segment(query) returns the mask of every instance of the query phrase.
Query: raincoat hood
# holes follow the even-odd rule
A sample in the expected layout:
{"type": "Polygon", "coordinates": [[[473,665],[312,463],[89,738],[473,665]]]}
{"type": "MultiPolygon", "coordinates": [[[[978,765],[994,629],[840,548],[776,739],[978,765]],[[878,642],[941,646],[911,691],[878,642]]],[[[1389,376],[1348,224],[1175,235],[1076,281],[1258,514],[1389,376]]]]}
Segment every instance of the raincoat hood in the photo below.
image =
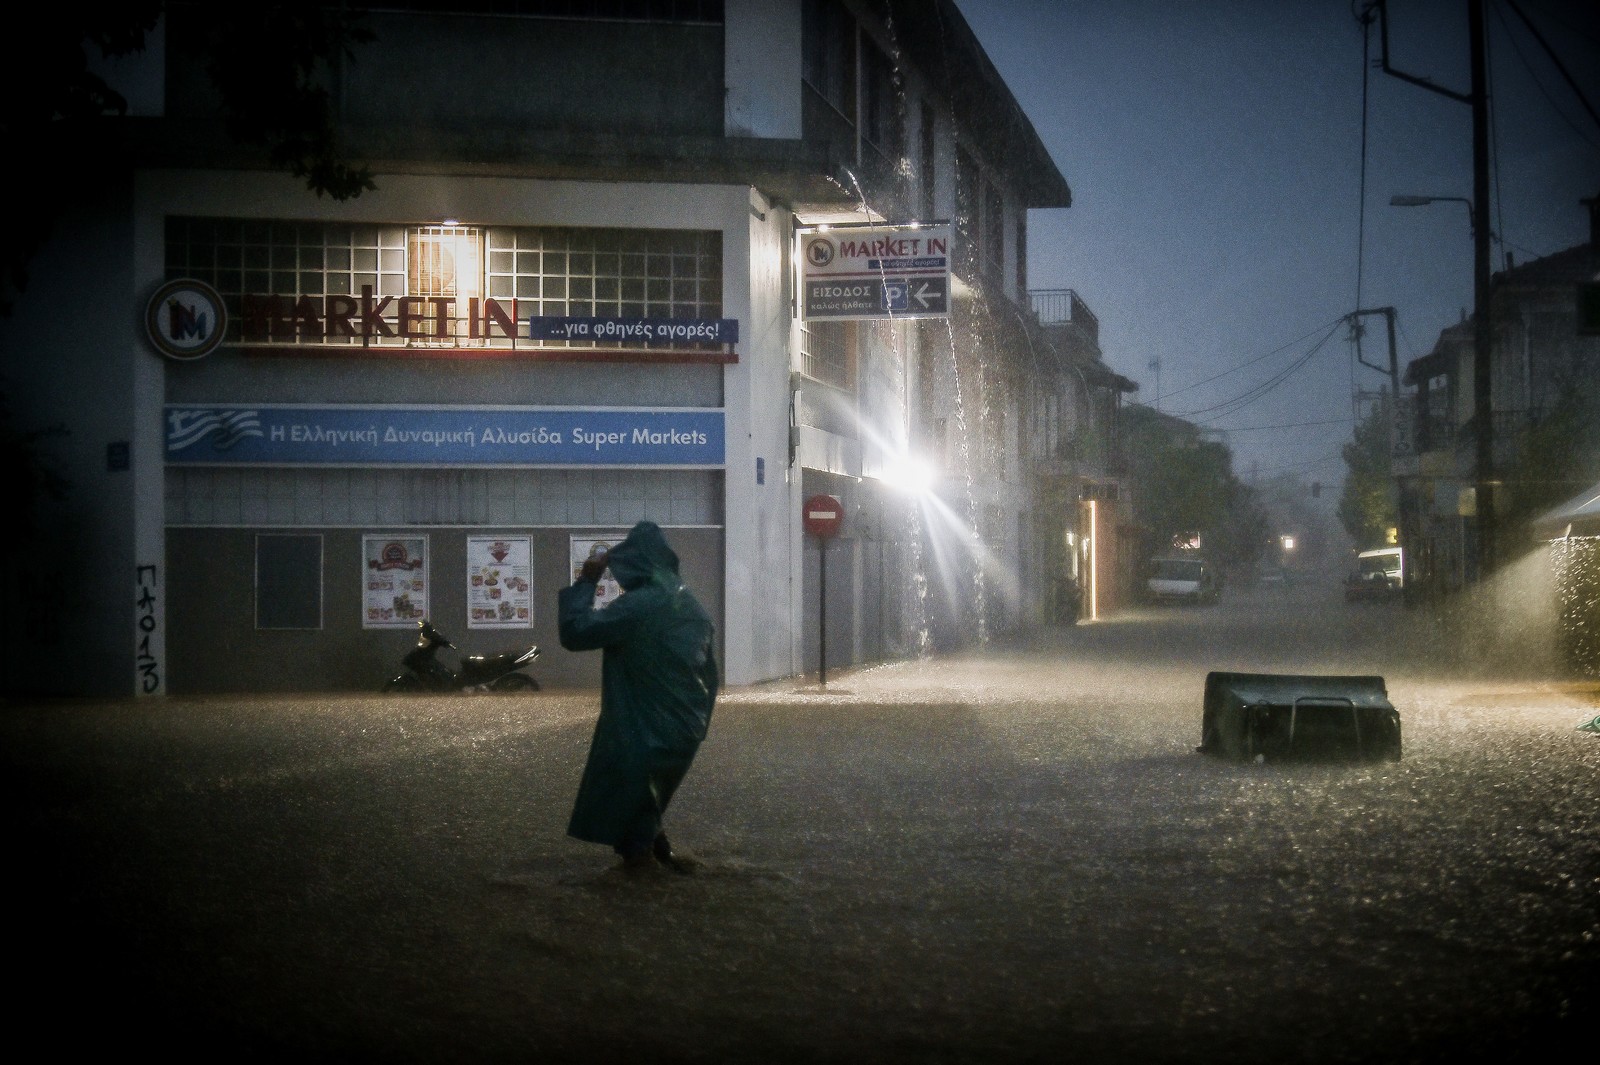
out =
{"type": "Polygon", "coordinates": [[[623,541],[609,552],[608,567],[620,586],[628,591],[650,582],[659,573],[671,583],[676,585],[679,562],[677,555],[669,545],[660,529],[653,521],[639,521],[623,541]]]}

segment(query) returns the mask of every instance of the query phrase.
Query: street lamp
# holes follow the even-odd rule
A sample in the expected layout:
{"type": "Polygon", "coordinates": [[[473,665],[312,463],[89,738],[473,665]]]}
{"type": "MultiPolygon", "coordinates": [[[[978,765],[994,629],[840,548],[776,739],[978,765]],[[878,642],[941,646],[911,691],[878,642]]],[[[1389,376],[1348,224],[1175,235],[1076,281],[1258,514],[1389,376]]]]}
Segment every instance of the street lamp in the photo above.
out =
{"type": "Polygon", "coordinates": [[[1458,202],[1464,204],[1468,212],[1469,230],[1473,230],[1473,201],[1466,197],[1454,196],[1393,195],[1390,201],[1390,206],[1403,207],[1411,207],[1424,206],[1438,202],[1458,202]]]}
{"type": "MultiPolygon", "coordinates": [[[[1362,22],[1369,25],[1375,12],[1379,19],[1382,49],[1381,66],[1385,73],[1471,107],[1472,117],[1472,152],[1473,196],[1469,203],[1474,249],[1474,419],[1477,425],[1475,498],[1478,566],[1477,579],[1482,580],[1494,570],[1497,555],[1495,505],[1493,494],[1493,441],[1490,352],[1492,340],[1491,312],[1489,118],[1487,34],[1485,20],[1485,0],[1466,0],[1470,55],[1470,90],[1463,93],[1395,68],[1389,62],[1387,0],[1369,0],[1362,12],[1362,22]]],[[[1405,197],[1390,201],[1399,206],[1410,206],[1448,197],[1405,197]]]]}
{"type": "MultiPolygon", "coordinates": [[[[1490,263],[1490,241],[1493,235],[1489,229],[1486,194],[1487,183],[1478,126],[1483,121],[1479,113],[1478,90],[1473,95],[1475,114],[1475,184],[1479,194],[1474,198],[1449,196],[1393,195],[1390,206],[1407,207],[1423,206],[1437,202],[1460,202],[1466,205],[1474,248],[1474,306],[1473,419],[1476,429],[1475,480],[1474,502],[1477,535],[1478,579],[1486,578],[1494,568],[1496,559],[1496,524],[1494,499],[1492,402],[1490,397],[1492,345],[1490,290],[1492,279],[1490,263]]],[[[1475,51],[1474,74],[1475,86],[1481,77],[1475,51]]],[[[1479,0],[1473,0],[1480,19],[1479,0]]]]}

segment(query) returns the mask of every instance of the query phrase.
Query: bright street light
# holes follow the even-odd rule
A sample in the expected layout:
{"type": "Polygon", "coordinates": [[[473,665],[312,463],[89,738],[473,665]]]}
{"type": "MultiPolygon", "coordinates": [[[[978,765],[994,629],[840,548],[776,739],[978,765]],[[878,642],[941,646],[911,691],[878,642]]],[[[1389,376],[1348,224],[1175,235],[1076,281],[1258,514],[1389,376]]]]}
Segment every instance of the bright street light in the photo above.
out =
{"type": "Polygon", "coordinates": [[[929,463],[909,454],[899,456],[882,470],[879,477],[884,483],[899,491],[915,496],[921,496],[930,493],[937,479],[937,473],[929,463]]]}

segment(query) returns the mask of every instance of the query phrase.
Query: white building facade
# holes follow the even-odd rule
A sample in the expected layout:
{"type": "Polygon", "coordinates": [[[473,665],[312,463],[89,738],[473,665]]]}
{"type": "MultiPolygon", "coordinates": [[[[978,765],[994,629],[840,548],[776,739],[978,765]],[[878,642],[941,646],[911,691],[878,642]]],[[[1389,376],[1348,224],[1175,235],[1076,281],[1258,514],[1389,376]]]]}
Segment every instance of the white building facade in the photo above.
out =
{"type": "Polygon", "coordinates": [[[0,329],[7,353],[6,389],[19,429],[63,428],[39,446],[70,487],[39,506],[35,535],[7,572],[14,688],[86,694],[377,689],[410,645],[423,615],[471,652],[536,641],[545,651],[534,671],[546,685],[594,683],[599,661],[558,649],[554,600],[584,550],[646,518],[662,525],[717,624],[726,682],[740,685],[966,642],[1037,619],[1045,593],[1027,583],[1045,536],[1028,474],[1035,402],[1025,267],[1027,210],[1068,206],[1071,191],[951,4],[775,0],[630,4],[388,5],[365,15],[375,37],[330,73],[334,113],[350,158],[371,163],[376,188],[344,202],[321,196],[227,138],[200,74],[208,7],[173,3],[143,52],[114,71],[133,105],[96,202],[75,202],[34,264],[29,288],[0,329]],[[950,233],[949,277],[920,308],[881,290],[860,317],[808,317],[804,240],[830,227],[910,228],[938,223],[950,233]],[[840,500],[845,521],[827,545],[803,532],[804,501],[822,493],[840,500]],[[931,469],[931,489],[908,496],[898,475],[914,464],[931,469]]]}

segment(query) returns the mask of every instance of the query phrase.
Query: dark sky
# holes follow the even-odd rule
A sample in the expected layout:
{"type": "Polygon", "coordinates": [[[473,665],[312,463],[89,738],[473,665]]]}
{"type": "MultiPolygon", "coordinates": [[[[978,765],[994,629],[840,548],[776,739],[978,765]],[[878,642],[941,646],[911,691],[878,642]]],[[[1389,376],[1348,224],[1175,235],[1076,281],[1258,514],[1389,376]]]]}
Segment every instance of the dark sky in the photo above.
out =
{"type": "MultiPolygon", "coordinates": [[[[1099,317],[1106,362],[1141,385],[1138,400],[1165,410],[1226,432],[1241,477],[1288,474],[1332,484],[1344,473],[1338,448],[1351,437],[1354,392],[1384,387],[1388,374],[1358,365],[1340,317],[1358,308],[1396,307],[1399,367],[1430,350],[1440,330],[1472,308],[1473,244],[1467,203],[1392,208],[1392,194],[1472,197],[1471,107],[1376,70],[1380,44],[1375,24],[1364,78],[1363,33],[1353,0],[957,0],[966,18],[1035,126],[1074,191],[1072,208],[1035,212],[1030,220],[1030,288],[1075,288],[1099,317]]],[[[1495,187],[1491,210],[1496,270],[1508,250],[1521,263],[1586,241],[1589,221],[1579,199],[1600,194],[1600,128],[1506,0],[1488,0],[1495,187]]],[[[1390,0],[1390,64],[1460,93],[1470,88],[1467,0],[1390,0]]],[[[1592,107],[1600,110],[1600,4],[1562,0],[1516,0],[1578,81],[1592,107]]],[[[1374,315],[1361,351],[1366,361],[1388,366],[1383,319],[1374,315]]]]}

